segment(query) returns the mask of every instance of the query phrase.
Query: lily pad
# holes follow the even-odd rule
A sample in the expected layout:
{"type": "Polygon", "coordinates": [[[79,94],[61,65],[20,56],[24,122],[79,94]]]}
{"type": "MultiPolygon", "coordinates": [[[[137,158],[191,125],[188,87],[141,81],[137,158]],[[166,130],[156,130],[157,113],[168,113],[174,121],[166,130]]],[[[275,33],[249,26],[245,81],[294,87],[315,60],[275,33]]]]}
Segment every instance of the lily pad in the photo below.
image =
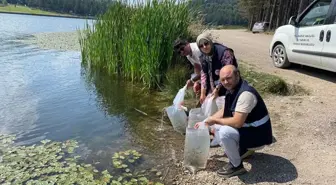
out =
{"type": "Polygon", "coordinates": [[[133,163],[136,161],[132,159],[129,159],[128,162],[133,163]]]}
{"type": "MultiPolygon", "coordinates": [[[[133,171],[131,163],[136,161],[137,156],[141,156],[134,150],[130,150],[125,152],[115,153],[112,161],[114,166],[119,169],[121,173],[124,172],[121,176],[114,177],[112,181],[112,175],[106,170],[100,172],[90,164],[80,163],[77,159],[81,157],[79,155],[75,156],[71,155],[78,146],[78,142],[70,140],[65,142],[56,142],[48,140],[41,141],[41,144],[29,146],[12,145],[15,138],[0,135],[0,172],[0,184],[72,184],[110,184],[121,185],[121,180],[125,184],[137,184],[136,182],[148,180],[144,177],[142,177],[133,171]]],[[[100,162],[95,162],[96,164],[100,162]]]]}

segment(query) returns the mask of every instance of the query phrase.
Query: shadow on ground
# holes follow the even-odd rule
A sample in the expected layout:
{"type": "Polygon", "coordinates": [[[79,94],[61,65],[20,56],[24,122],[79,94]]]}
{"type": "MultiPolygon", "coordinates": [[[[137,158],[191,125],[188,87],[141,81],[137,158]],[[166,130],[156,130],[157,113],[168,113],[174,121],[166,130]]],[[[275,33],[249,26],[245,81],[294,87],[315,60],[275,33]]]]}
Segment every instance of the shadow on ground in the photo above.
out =
{"type": "Polygon", "coordinates": [[[298,175],[296,168],[290,161],[282,157],[268,154],[261,153],[257,153],[250,157],[246,162],[251,164],[251,170],[247,173],[239,177],[243,182],[247,184],[251,184],[265,182],[269,182],[284,183],[292,181],[296,179],[298,175]]]}
{"type": "Polygon", "coordinates": [[[314,68],[312,67],[295,64],[292,64],[290,68],[287,70],[292,70],[300,73],[314,77],[327,81],[331,82],[336,83],[336,73],[320,69],[314,68]]]}
{"type": "MultiPolygon", "coordinates": [[[[248,172],[243,175],[239,176],[239,179],[246,184],[252,184],[265,182],[272,183],[285,183],[293,181],[298,177],[298,174],[295,166],[288,160],[284,158],[279,156],[262,153],[255,153],[254,155],[244,161],[251,164],[251,168],[248,172]]],[[[224,156],[220,155],[213,155],[211,160],[208,161],[207,167],[207,171],[216,172],[220,168],[226,165],[227,162],[216,159],[224,156]]]]}

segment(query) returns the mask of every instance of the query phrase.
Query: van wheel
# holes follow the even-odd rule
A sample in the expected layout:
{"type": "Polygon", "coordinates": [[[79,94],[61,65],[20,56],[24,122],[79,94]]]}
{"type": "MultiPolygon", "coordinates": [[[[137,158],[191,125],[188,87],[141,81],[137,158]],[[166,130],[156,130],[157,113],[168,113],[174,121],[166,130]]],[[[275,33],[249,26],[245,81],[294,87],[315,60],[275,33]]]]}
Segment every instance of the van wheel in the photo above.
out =
{"type": "Polygon", "coordinates": [[[279,44],[275,46],[272,53],[272,58],[274,66],[280,68],[285,68],[289,67],[291,63],[289,62],[285,48],[282,44],[279,44]]]}

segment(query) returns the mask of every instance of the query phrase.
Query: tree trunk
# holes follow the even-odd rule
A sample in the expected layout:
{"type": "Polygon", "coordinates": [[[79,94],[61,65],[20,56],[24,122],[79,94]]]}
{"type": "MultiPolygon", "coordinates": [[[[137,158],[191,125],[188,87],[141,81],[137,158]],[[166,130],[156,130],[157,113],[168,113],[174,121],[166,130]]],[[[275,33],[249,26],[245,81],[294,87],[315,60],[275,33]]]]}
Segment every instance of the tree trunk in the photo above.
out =
{"type": "Polygon", "coordinates": [[[276,28],[280,26],[281,26],[282,19],[280,19],[284,16],[281,16],[281,11],[283,8],[284,0],[280,0],[280,3],[278,7],[277,20],[276,24],[276,28]]]}
{"type": "Polygon", "coordinates": [[[259,8],[259,13],[258,17],[256,21],[262,21],[263,14],[264,12],[264,8],[262,7],[259,8]]]}
{"type": "Polygon", "coordinates": [[[269,22],[269,18],[271,7],[271,0],[267,0],[267,4],[265,8],[266,10],[265,17],[264,15],[264,20],[265,22],[269,22]]]}
{"type": "Polygon", "coordinates": [[[286,9],[288,10],[284,12],[285,14],[284,18],[282,22],[283,22],[282,25],[283,25],[287,24],[289,17],[291,9],[292,8],[289,8],[291,4],[291,0],[286,0],[286,2],[285,7],[289,7],[286,9]]]}
{"type": "Polygon", "coordinates": [[[252,12],[250,19],[249,27],[249,31],[252,31],[253,27],[255,20],[254,22],[254,17],[255,17],[253,13],[252,12]]]}
{"type": "Polygon", "coordinates": [[[305,11],[305,7],[306,9],[309,4],[309,0],[300,0],[299,9],[298,10],[298,14],[301,14],[304,9],[305,11]]]}
{"type": "Polygon", "coordinates": [[[277,2],[277,0],[274,0],[273,3],[271,14],[269,22],[269,25],[268,30],[271,30],[272,28],[273,21],[273,17],[275,9],[277,2]]]}

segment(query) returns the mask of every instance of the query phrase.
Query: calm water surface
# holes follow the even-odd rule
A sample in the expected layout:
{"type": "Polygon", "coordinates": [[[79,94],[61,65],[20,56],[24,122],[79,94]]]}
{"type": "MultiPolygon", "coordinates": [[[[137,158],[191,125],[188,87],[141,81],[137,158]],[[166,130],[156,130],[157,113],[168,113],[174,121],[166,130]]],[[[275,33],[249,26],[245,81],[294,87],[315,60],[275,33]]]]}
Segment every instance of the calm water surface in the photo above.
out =
{"type": "Polygon", "coordinates": [[[24,44],[17,40],[29,37],[36,33],[45,32],[65,32],[74,31],[78,28],[83,28],[86,20],[22,15],[0,14],[0,125],[0,134],[17,134],[19,144],[32,144],[44,139],[63,141],[70,139],[76,139],[80,145],[80,153],[85,159],[94,161],[101,160],[109,161],[114,152],[131,148],[140,150],[145,153],[147,157],[152,159],[150,163],[157,163],[163,157],[154,152],[161,148],[161,153],[169,156],[171,152],[169,148],[174,145],[178,147],[182,137],[172,131],[171,125],[165,124],[163,131],[158,129],[161,123],[138,113],[134,108],[143,110],[152,116],[160,117],[156,106],[161,102],[152,95],[147,95],[139,88],[130,84],[115,80],[108,76],[98,73],[90,79],[81,64],[81,57],[79,52],[75,52],[39,49],[37,46],[24,44]]]}

